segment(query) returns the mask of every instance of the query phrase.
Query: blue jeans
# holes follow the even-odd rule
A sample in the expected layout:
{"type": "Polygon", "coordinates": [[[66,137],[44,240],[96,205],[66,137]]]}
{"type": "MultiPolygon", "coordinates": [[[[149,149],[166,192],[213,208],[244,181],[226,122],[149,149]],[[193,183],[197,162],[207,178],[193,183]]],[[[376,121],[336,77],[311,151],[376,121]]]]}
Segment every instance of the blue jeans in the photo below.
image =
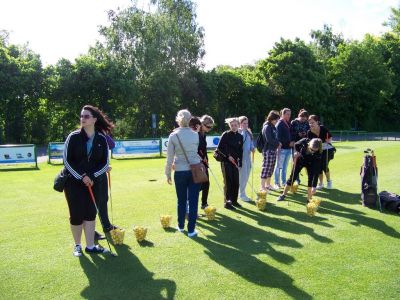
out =
{"type": "Polygon", "coordinates": [[[275,166],[274,177],[274,181],[276,185],[280,185],[279,184],[280,169],[282,169],[281,178],[281,182],[283,186],[286,182],[286,175],[287,169],[292,153],[292,149],[280,149],[277,155],[276,168],[275,166]]]}
{"type": "Polygon", "coordinates": [[[178,204],[177,202],[178,224],[179,228],[183,229],[185,224],[186,205],[189,204],[188,227],[188,232],[191,233],[195,230],[195,226],[198,212],[198,203],[200,184],[194,184],[191,171],[188,171],[176,171],[174,174],[174,179],[178,204]]]}

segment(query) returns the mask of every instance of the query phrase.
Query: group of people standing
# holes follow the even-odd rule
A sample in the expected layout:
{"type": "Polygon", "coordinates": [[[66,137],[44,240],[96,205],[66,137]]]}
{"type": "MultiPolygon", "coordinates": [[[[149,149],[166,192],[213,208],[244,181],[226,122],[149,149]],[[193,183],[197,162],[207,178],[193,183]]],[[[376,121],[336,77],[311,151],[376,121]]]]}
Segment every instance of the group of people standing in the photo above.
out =
{"type": "Polygon", "coordinates": [[[323,177],[324,172],[327,180],[326,186],[328,189],[332,188],[332,183],[329,171],[329,161],[332,157],[327,153],[333,148],[330,143],[332,137],[327,128],[320,124],[318,116],[309,114],[306,110],[302,109],[299,112],[297,118],[290,122],[291,112],[290,108],[283,108],[280,113],[274,110],[270,111],[264,124],[262,130],[262,135],[265,142],[262,150],[263,158],[263,162],[261,176],[261,190],[268,192],[269,190],[280,191],[283,186],[285,186],[283,193],[279,196],[278,201],[284,200],[287,193],[295,180],[300,184],[300,179],[299,175],[302,169],[306,167],[308,179],[308,199],[309,201],[316,190],[324,188],[323,177]],[[287,169],[290,159],[294,163],[289,177],[287,180],[287,169]],[[274,185],[271,185],[271,178],[274,173],[274,185]]]}
{"type": "MultiPolygon", "coordinates": [[[[97,210],[105,233],[118,227],[110,223],[107,210],[108,188],[107,172],[111,170],[109,163],[109,150],[115,145],[110,136],[114,126],[103,112],[94,106],[87,105],[82,108],[80,116],[80,128],[72,132],[65,141],[64,160],[65,172],[69,175],[64,190],[70,213],[70,225],[75,244],[73,252],[74,256],[82,256],[81,235],[85,231],[86,253],[103,253],[107,250],[95,244],[95,221],[97,210]],[[91,190],[95,199],[91,199],[91,190]]],[[[304,109],[300,111],[297,118],[290,123],[291,111],[285,107],[280,113],[273,110],[268,114],[261,133],[264,140],[261,180],[261,191],[279,190],[286,182],[286,186],[278,200],[283,200],[288,190],[295,180],[300,181],[299,175],[302,168],[306,167],[308,176],[308,200],[317,188],[323,188],[322,172],[326,172],[327,188],[332,188],[328,166],[330,157],[328,152],[331,136],[328,130],[321,125],[317,116],[308,114],[304,109]],[[291,174],[288,180],[286,170],[291,158],[294,162],[291,174]],[[275,173],[273,187],[270,182],[273,173],[275,173]],[[320,181],[317,187],[318,176],[320,181]]],[[[206,114],[199,118],[192,116],[188,110],[179,110],[176,116],[177,128],[169,135],[165,173],[168,183],[172,185],[172,170],[177,198],[178,232],[184,232],[186,217],[188,221],[187,228],[188,236],[193,237],[197,235],[195,228],[198,211],[199,192],[202,191],[201,208],[205,209],[208,205],[209,182],[194,183],[190,166],[201,162],[209,173],[206,134],[214,127],[214,119],[206,114]]],[[[237,118],[229,118],[224,121],[230,128],[222,134],[214,156],[220,162],[224,183],[224,208],[232,210],[242,207],[238,199],[247,202],[252,201],[246,194],[246,188],[254,161],[255,144],[253,134],[249,127],[248,117],[242,116],[237,118]]],[[[103,238],[97,234],[98,239],[103,238]]]]}

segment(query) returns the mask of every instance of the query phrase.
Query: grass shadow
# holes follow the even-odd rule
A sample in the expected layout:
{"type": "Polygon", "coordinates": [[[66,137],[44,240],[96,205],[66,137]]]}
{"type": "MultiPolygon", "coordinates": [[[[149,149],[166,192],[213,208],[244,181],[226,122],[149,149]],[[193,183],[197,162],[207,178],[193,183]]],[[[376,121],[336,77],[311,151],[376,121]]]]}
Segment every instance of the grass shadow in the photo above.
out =
{"type": "MultiPolygon", "coordinates": [[[[347,207],[341,204],[354,205],[360,205],[361,208],[360,194],[352,193],[347,192],[335,189],[323,190],[318,192],[316,197],[321,196],[329,200],[327,201],[322,201],[319,210],[319,214],[326,216],[331,215],[350,220],[350,224],[357,226],[365,226],[378,231],[386,235],[396,238],[400,238],[400,232],[386,224],[384,221],[368,216],[365,212],[355,209],[347,207]]],[[[292,201],[297,203],[301,203],[295,197],[292,201]]],[[[311,221],[316,217],[312,217],[311,221]]]]}
{"type": "Polygon", "coordinates": [[[118,257],[92,255],[90,260],[86,255],[80,257],[80,263],[89,281],[89,285],[82,290],[81,296],[86,299],[174,299],[176,288],[175,282],[167,279],[153,279],[154,273],[147,270],[135,255],[131,252],[129,247],[125,245],[114,247],[118,257]]]}
{"type": "Polygon", "coordinates": [[[212,240],[220,244],[235,248],[245,253],[252,254],[266,254],[278,261],[285,264],[290,264],[294,262],[294,258],[286,253],[280,252],[274,249],[273,245],[277,245],[292,248],[301,248],[304,246],[296,240],[279,236],[271,232],[265,231],[245,223],[240,220],[236,220],[230,217],[217,213],[218,218],[217,222],[211,221],[199,220],[198,225],[201,228],[209,230],[213,235],[207,235],[208,239],[212,240]]]}
{"type": "MultiPolygon", "coordinates": [[[[308,235],[320,242],[325,243],[332,243],[333,240],[323,236],[317,234],[312,227],[305,226],[301,223],[289,220],[279,218],[271,217],[276,212],[282,209],[278,206],[272,206],[272,204],[269,208],[271,215],[264,214],[251,210],[247,209],[244,207],[236,212],[240,214],[253,219],[261,226],[272,228],[276,230],[284,231],[292,234],[303,235],[308,235]]],[[[323,221],[327,219],[321,217],[311,218],[304,213],[305,218],[311,219],[309,223],[313,223],[315,225],[321,225],[322,220],[323,221]]],[[[285,211],[285,215],[289,215],[294,212],[286,209],[285,211]]],[[[321,226],[332,227],[332,225],[325,223],[321,226]]],[[[299,213],[297,215],[304,215],[299,213]]],[[[284,214],[282,211],[281,215],[284,214]]]]}
{"type": "Polygon", "coordinates": [[[40,171],[40,168],[38,167],[13,167],[11,168],[6,168],[8,169],[2,168],[0,168],[0,172],[4,172],[21,171],[40,171]]]}
{"type": "Polygon", "coordinates": [[[249,225],[224,215],[219,214],[219,222],[199,222],[198,227],[211,231],[212,235],[205,235],[206,238],[199,237],[192,239],[196,242],[202,245],[205,249],[205,253],[215,262],[246,280],[257,285],[267,287],[281,289],[288,295],[296,299],[312,299],[311,295],[297,287],[293,284],[293,280],[290,276],[278,269],[265,263],[253,255],[260,254],[264,254],[282,263],[290,264],[295,261],[293,257],[285,253],[276,250],[272,245],[282,245],[288,247],[299,248],[303,245],[292,239],[284,238],[249,225]]]}
{"type": "Polygon", "coordinates": [[[144,241],[138,241],[138,243],[140,246],[141,247],[154,247],[154,243],[150,241],[146,240],[142,240],[144,241]]]}

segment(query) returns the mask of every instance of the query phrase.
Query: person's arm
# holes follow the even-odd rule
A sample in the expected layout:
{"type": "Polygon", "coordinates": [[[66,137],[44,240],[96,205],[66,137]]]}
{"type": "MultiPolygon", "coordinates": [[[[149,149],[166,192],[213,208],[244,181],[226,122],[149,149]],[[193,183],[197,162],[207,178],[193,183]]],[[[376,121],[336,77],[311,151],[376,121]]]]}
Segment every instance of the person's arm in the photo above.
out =
{"type": "Polygon", "coordinates": [[[76,161],[73,156],[74,156],[73,153],[75,144],[74,142],[75,138],[74,137],[80,133],[71,133],[66,139],[64,148],[63,157],[64,164],[66,168],[72,176],[78,180],[82,180],[82,179],[85,174],[81,164],[76,161]]]}
{"type": "Polygon", "coordinates": [[[331,143],[332,141],[332,136],[328,129],[326,127],[326,141],[327,143],[331,143]]]}
{"type": "Polygon", "coordinates": [[[306,151],[307,147],[307,140],[308,139],[304,138],[298,141],[294,144],[295,152],[300,153],[298,154],[304,155],[306,151]]]}
{"type": "Polygon", "coordinates": [[[167,149],[167,160],[165,168],[165,174],[167,178],[168,183],[172,182],[171,181],[171,178],[172,166],[174,158],[175,152],[175,146],[172,140],[172,137],[174,137],[170,135],[169,137],[167,149]]]}
{"type": "Polygon", "coordinates": [[[241,140],[239,148],[238,158],[242,164],[243,154],[243,145],[244,147],[243,143],[244,139],[243,141],[243,137],[244,136],[240,135],[240,140],[241,140]]]}
{"type": "Polygon", "coordinates": [[[115,148],[115,143],[111,136],[107,134],[105,135],[109,149],[111,150],[115,148]]]}
{"type": "Polygon", "coordinates": [[[290,133],[291,141],[294,142],[295,142],[297,137],[299,137],[298,127],[295,125],[297,124],[296,120],[292,120],[290,124],[290,133]]]}

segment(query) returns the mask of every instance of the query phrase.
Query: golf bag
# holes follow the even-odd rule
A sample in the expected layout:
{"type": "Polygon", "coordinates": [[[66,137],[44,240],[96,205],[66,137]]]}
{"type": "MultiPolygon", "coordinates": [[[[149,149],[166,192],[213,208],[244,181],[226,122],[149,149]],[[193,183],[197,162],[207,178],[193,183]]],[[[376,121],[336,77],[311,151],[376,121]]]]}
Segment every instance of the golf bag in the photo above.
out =
{"type": "Polygon", "coordinates": [[[400,213],[400,195],[397,195],[397,194],[385,191],[383,191],[379,193],[379,196],[381,204],[385,209],[398,213],[400,213]]]}
{"type": "Polygon", "coordinates": [[[361,177],[361,197],[363,206],[374,208],[376,207],[376,203],[378,199],[377,188],[377,184],[378,170],[376,166],[375,160],[375,156],[370,154],[366,152],[367,153],[364,158],[364,163],[361,167],[360,173],[361,177]]]}

